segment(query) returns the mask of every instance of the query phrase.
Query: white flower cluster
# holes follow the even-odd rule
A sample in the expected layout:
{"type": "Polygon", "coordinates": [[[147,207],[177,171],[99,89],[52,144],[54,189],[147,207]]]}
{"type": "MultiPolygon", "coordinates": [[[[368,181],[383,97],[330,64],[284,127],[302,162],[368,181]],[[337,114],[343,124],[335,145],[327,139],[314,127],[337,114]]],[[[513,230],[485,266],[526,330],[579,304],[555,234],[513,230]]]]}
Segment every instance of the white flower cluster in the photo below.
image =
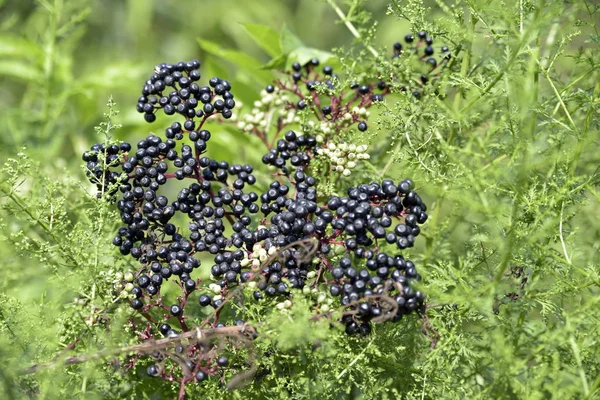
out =
{"type": "MultiPolygon", "coordinates": [[[[310,271],[307,275],[307,280],[304,287],[302,288],[302,292],[305,296],[312,297],[316,301],[318,308],[319,312],[324,313],[330,311],[333,303],[333,299],[325,292],[321,291],[315,287],[311,288],[312,285],[317,275],[315,271],[310,271]]],[[[288,299],[281,302],[277,303],[275,307],[279,310],[285,313],[288,312],[287,310],[292,307],[293,303],[288,299]]]]}
{"type": "Polygon", "coordinates": [[[335,126],[331,122],[327,121],[318,121],[308,120],[306,124],[309,130],[318,133],[315,137],[318,143],[322,143],[324,140],[323,135],[328,135],[334,132],[335,126]]]}
{"type": "MultiPolygon", "coordinates": [[[[253,269],[259,268],[262,263],[272,256],[278,251],[278,247],[273,245],[266,250],[259,242],[253,245],[253,250],[251,254],[246,254],[240,263],[242,267],[246,267],[251,265],[253,269]]],[[[259,226],[258,229],[264,228],[264,226],[259,226]]]]}
{"type": "Polygon", "coordinates": [[[300,122],[300,118],[296,114],[296,110],[293,108],[287,109],[283,106],[290,100],[288,95],[275,88],[274,92],[270,93],[263,89],[260,93],[261,98],[254,102],[252,110],[241,118],[237,125],[239,129],[245,132],[250,132],[256,129],[263,130],[268,129],[272,119],[275,117],[275,108],[279,108],[278,113],[281,118],[284,125],[300,122]]]}
{"type": "MultiPolygon", "coordinates": [[[[352,113],[356,115],[360,118],[368,118],[370,114],[370,112],[364,107],[360,107],[356,106],[352,108],[352,113]]],[[[353,116],[349,113],[344,114],[344,119],[351,120],[353,116]]]]}
{"type": "Polygon", "coordinates": [[[351,174],[351,170],[356,167],[358,161],[369,159],[370,155],[366,152],[367,148],[367,145],[359,145],[343,143],[336,144],[332,142],[324,146],[317,149],[317,154],[322,157],[328,157],[333,171],[340,172],[344,176],[348,176],[351,174]]]}

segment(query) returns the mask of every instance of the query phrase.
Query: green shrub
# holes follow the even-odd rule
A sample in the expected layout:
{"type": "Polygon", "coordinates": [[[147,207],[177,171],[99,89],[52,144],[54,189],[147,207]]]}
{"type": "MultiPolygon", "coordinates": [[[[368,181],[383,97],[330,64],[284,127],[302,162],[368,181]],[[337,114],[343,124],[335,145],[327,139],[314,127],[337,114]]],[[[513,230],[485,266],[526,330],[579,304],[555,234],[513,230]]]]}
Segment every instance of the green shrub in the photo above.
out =
{"type": "MultiPolygon", "coordinates": [[[[345,21],[340,27],[357,36],[351,45],[329,51],[314,49],[308,33],[300,39],[286,26],[277,31],[259,24],[246,24],[244,42],[215,36],[172,45],[181,55],[162,50],[159,56],[185,60],[192,42],[200,45],[206,76],[229,77],[243,116],[280,69],[317,57],[333,65],[345,84],[381,79],[398,84],[372,108],[366,133],[350,130],[340,133],[348,143],[369,144],[370,160],[359,163],[348,177],[328,171],[326,163],[316,165],[322,199],[363,182],[411,178],[428,207],[429,218],[413,248],[402,252],[414,262],[423,278],[415,287],[427,295],[424,312],[374,326],[368,336],[347,336],[338,320],[343,307],[333,307],[333,314],[318,314],[315,296],[296,294],[291,307],[282,313],[275,302],[252,302],[252,289],[239,292],[244,300],[230,315],[245,320],[256,337],[240,335],[211,342],[237,364],[200,383],[190,382],[182,389],[188,398],[474,398],[600,398],[600,323],[598,319],[600,219],[594,217],[600,205],[597,143],[600,137],[598,103],[600,88],[597,18],[598,7],[595,3],[457,1],[453,3],[408,1],[387,3],[387,17],[375,6],[357,0],[344,7],[331,1],[313,7],[345,21]],[[424,29],[440,44],[448,44],[452,54],[444,73],[418,98],[400,88],[418,75],[419,62],[398,68],[390,44],[424,29]]],[[[115,55],[110,43],[92,45],[104,52],[84,53],[86,26],[94,32],[94,12],[110,12],[94,2],[39,2],[37,8],[3,4],[0,73],[4,88],[1,114],[0,233],[3,267],[0,309],[0,392],[3,398],[181,398],[181,384],[146,375],[156,343],[140,338],[147,333],[138,313],[115,291],[126,273],[138,268],[131,258],[123,257],[110,242],[121,223],[113,203],[96,197],[94,185],[88,184],[78,156],[94,142],[130,140],[134,143],[148,134],[148,128],[134,110],[138,92],[156,60],[123,57],[91,73],[95,60],[115,55]],[[101,106],[114,90],[117,106],[112,102],[103,120],[101,106]]],[[[210,157],[255,165],[257,179],[264,188],[272,173],[260,163],[262,139],[240,132],[236,125],[211,124],[210,157]]],[[[154,2],[149,11],[158,21],[171,15],[154,2]]],[[[158,134],[173,121],[161,115],[152,129],[158,134]]],[[[129,1],[129,21],[136,21],[138,2],[129,1]]],[[[233,24],[225,10],[213,17],[224,24],[233,24]]],[[[136,27],[150,35],[152,28],[138,21],[136,27]]],[[[187,35],[185,26],[177,27],[180,41],[187,35]]],[[[296,132],[311,129],[300,120],[296,132]]],[[[150,46],[138,37],[139,46],[150,46]]]]}

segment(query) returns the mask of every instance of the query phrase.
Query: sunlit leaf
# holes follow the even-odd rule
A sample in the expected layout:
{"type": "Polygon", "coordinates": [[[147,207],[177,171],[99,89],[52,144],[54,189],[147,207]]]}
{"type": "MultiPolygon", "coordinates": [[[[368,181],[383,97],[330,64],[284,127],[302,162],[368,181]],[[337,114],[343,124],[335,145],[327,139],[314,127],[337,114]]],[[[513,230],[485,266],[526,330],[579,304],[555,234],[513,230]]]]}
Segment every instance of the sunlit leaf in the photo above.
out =
{"type": "Polygon", "coordinates": [[[257,60],[251,56],[240,51],[225,49],[219,44],[208,40],[198,39],[199,44],[203,50],[209,53],[222,58],[245,70],[263,82],[270,81],[272,76],[269,72],[262,70],[262,64],[257,60]]]}
{"type": "Polygon", "coordinates": [[[258,46],[259,46],[264,50],[271,56],[275,57],[281,54],[281,44],[279,38],[279,33],[273,29],[269,27],[264,25],[252,24],[242,24],[248,33],[252,38],[258,46]]]}
{"type": "Polygon", "coordinates": [[[282,52],[286,55],[290,53],[294,50],[305,45],[302,42],[290,29],[285,23],[282,29],[280,41],[281,43],[281,48],[282,52]]]}

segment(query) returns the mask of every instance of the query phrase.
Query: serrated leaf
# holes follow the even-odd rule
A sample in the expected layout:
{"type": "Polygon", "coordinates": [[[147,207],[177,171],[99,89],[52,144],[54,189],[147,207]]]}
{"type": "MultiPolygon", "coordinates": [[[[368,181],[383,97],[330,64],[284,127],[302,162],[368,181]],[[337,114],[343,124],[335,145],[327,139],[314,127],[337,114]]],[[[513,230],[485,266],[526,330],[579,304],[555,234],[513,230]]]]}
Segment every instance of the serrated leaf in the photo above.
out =
{"type": "Polygon", "coordinates": [[[276,57],[282,53],[279,37],[279,33],[275,30],[265,25],[253,24],[242,24],[250,36],[255,42],[260,47],[267,52],[271,57],[276,57]]]}
{"type": "Polygon", "coordinates": [[[271,74],[261,69],[262,65],[258,60],[240,51],[227,49],[223,49],[221,45],[211,41],[202,39],[198,39],[199,44],[203,50],[209,53],[222,58],[230,62],[253,75],[255,77],[264,82],[272,80],[271,74]]]}
{"type": "Polygon", "coordinates": [[[300,39],[294,34],[285,23],[282,29],[281,36],[280,40],[282,53],[285,55],[289,54],[294,50],[300,47],[304,47],[304,45],[300,39]]]}
{"type": "Polygon", "coordinates": [[[42,72],[30,63],[24,61],[10,60],[5,61],[0,61],[0,76],[7,76],[28,81],[37,81],[41,80],[42,76],[42,72]]]}

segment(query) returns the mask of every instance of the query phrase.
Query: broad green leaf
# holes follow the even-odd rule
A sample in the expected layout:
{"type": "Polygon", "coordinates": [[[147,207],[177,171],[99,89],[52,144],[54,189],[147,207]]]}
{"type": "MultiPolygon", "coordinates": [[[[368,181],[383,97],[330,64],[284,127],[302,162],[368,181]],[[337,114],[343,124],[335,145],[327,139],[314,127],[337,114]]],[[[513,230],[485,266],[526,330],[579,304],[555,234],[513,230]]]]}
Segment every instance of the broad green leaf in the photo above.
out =
{"type": "Polygon", "coordinates": [[[38,69],[31,63],[23,61],[18,61],[6,60],[4,61],[0,61],[0,76],[7,76],[28,81],[39,81],[42,77],[42,72],[38,69]]]}
{"type": "Polygon", "coordinates": [[[200,39],[197,40],[203,50],[209,53],[222,58],[232,63],[238,67],[250,73],[263,82],[267,82],[272,79],[272,75],[268,72],[261,69],[262,65],[259,61],[243,52],[235,50],[224,49],[221,45],[211,41],[200,39]]]}
{"type": "Polygon", "coordinates": [[[255,43],[268,53],[270,56],[275,57],[281,54],[281,44],[279,38],[279,33],[273,29],[269,27],[264,25],[254,24],[242,24],[255,43]]]}
{"type": "Polygon", "coordinates": [[[313,58],[317,58],[322,64],[334,56],[332,53],[325,51],[308,47],[302,46],[295,49],[289,53],[286,63],[286,66],[289,67],[296,61],[303,65],[309,62],[313,58]]]}
{"type": "Polygon", "coordinates": [[[294,50],[300,47],[303,47],[304,45],[300,39],[292,32],[286,24],[284,24],[281,34],[281,49],[284,55],[286,55],[290,53],[294,50]]]}
{"type": "Polygon", "coordinates": [[[287,56],[283,55],[278,56],[280,57],[276,57],[272,59],[262,67],[262,69],[271,70],[280,70],[285,68],[286,64],[287,56]]]}

